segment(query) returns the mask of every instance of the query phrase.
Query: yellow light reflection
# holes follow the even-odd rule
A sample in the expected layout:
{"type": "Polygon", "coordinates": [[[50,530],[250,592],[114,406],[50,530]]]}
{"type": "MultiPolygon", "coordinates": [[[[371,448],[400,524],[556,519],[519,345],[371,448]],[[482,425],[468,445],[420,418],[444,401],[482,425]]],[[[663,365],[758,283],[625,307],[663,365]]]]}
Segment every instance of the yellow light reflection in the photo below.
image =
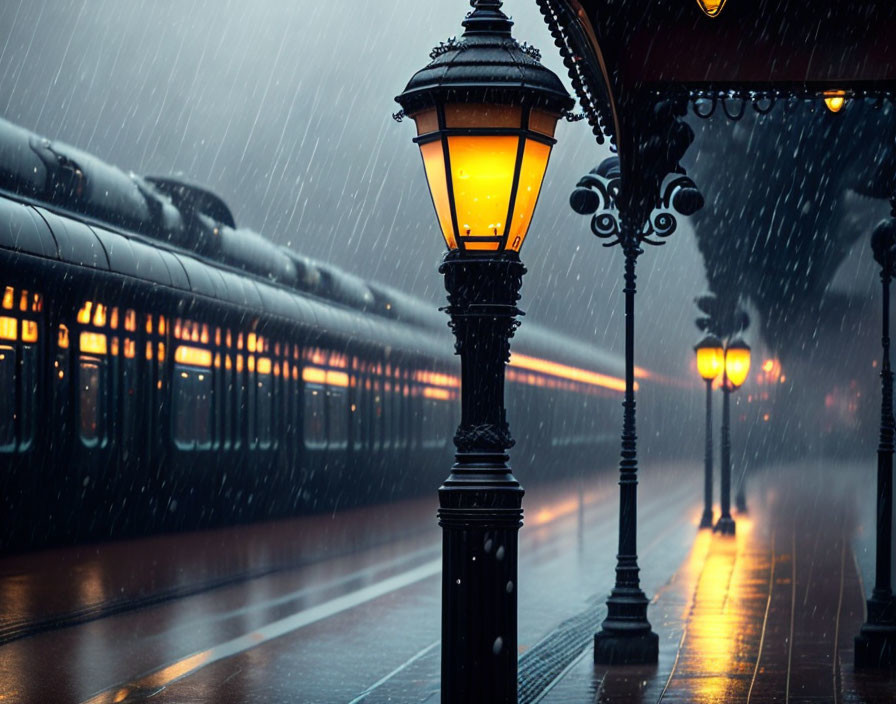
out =
{"type": "Polygon", "coordinates": [[[756,578],[757,571],[762,572],[764,551],[752,549],[751,533],[753,526],[749,518],[739,518],[736,537],[715,534],[705,531],[698,534],[686,567],[690,580],[696,583],[691,603],[685,611],[686,630],[673,678],[686,678],[692,702],[728,702],[738,692],[742,682],[751,676],[755,659],[744,654],[742,641],[752,626],[752,605],[757,601],[757,590],[762,588],[756,578]]]}
{"type": "Polygon", "coordinates": [[[2,301],[2,305],[3,309],[10,310],[14,307],[14,288],[6,285],[2,301]]]}
{"type": "Polygon", "coordinates": [[[270,375],[272,371],[272,359],[265,357],[260,357],[257,361],[257,373],[263,375],[270,375]]]}

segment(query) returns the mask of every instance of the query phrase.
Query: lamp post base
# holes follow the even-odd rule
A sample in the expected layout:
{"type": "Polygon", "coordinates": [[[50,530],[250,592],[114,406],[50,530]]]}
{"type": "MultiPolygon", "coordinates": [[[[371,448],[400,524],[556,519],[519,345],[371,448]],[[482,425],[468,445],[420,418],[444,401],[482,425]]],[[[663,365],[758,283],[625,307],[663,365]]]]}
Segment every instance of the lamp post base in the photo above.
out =
{"type": "Polygon", "coordinates": [[[896,670],[896,597],[890,595],[883,598],[872,596],[867,602],[868,621],[861,627],[859,635],[855,639],[855,668],[872,668],[896,670]]]}
{"type": "Polygon", "coordinates": [[[729,516],[722,516],[714,527],[712,531],[725,535],[735,535],[736,531],[736,524],[733,518],[729,516]]]}
{"type": "Polygon", "coordinates": [[[649,601],[640,589],[627,589],[615,588],[608,600],[608,617],[603,623],[600,631],[594,636],[594,662],[598,664],[613,665],[643,665],[656,664],[658,660],[658,635],[653,630],[645,615],[649,601]]]}
{"type": "Polygon", "coordinates": [[[714,524],[714,513],[710,510],[705,510],[702,515],[701,520],[699,526],[700,529],[707,528],[712,528],[714,524]]]}

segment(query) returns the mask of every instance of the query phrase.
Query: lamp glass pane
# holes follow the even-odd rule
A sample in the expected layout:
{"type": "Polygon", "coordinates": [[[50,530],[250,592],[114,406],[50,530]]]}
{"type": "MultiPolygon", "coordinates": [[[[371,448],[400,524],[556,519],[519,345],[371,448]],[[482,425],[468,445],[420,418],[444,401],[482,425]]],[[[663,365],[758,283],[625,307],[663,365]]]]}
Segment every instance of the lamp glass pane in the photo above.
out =
{"type": "Polygon", "coordinates": [[[696,353],[697,357],[697,366],[698,372],[704,380],[711,380],[716,378],[722,371],[723,365],[724,352],[722,348],[706,347],[704,348],[698,348],[696,353]]]}
{"type": "Polygon", "coordinates": [[[534,212],[551,150],[551,146],[529,139],[526,142],[521,168],[512,222],[509,230],[507,248],[516,251],[520,249],[528,231],[534,212]]]}
{"type": "Polygon", "coordinates": [[[453,136],[448,138],[453,192],[460,237],[479,236],[502,236],[505,230],[519,141],[519,136],[453,136]]]}
{"type": "Polygon", "coordinates": [[[441,140],[420,144],[420,149],[423,160],[432,199],[444,238],[449,249],[458,249],[454,234],[447,183],[445,163],[441,140]]]}
{"type": "Polygon", "coordinates": [[[748,376],[750,368],[750,350],[745,348],[732,348],[727,351],[725,359],[726,376],[729,383],[734,387],[738,387],[742,385],[748,376]]]}
{"type": "Polygon", "coordinates": [[[446,128],[521,128],[522,120],[522,109],[518,106],[469,103],[471,104],[448,104],[444,106],[445,122],[446,128]]]}
{"type": "Polygon", "coordinates": [[[711,17],[717,16],[723,8],[726,0],[697,0],[698,4],[705,14],[711,17]]]}

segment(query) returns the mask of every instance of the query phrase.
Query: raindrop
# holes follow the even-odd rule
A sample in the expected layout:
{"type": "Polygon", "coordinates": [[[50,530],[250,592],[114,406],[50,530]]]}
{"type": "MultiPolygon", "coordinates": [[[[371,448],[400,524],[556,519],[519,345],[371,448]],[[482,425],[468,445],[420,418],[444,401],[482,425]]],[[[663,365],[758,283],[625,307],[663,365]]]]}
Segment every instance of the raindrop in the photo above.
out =
{"type": "Polygon", "coordinates": [[[503,640],[500,636],[495,639],[493,646],[493,653],[496,655],[500,654],[503,648],[503,640]]]}
{"type": "Polygon", "coordinates": [[[514,588],[514,584],[512,580],[507,582],[506,587],[506,592],[509,594],[513,592],[514,588]]]}
{"type": "Polygon", "coordinates": [[[501,546],[497,549],[496,554],[496,558],[499,560],[503,560],[505,554],[505,550],[503,546],[501,546]]]}

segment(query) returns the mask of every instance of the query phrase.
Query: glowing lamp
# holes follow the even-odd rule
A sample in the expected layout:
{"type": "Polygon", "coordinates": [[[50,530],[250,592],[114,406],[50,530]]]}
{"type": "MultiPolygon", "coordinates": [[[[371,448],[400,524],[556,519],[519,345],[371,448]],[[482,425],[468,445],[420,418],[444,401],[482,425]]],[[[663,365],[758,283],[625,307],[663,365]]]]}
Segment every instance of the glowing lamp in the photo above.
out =
{"type": "Polygon", "coordinates": [[[712,17],[718,16],[724,7],[726,0],[697,0],[697,3],[700,8],[707,16],[712,17]]]}
{"type": "Polygon", "coordinates": [[[845,91],[839,90],[829,90],[824,92],[824,100],[827,107],[832,113],[838,113],[844,107],[846,96],[845,91]]]}
{"type": "Polygon", "coordinates": [[[735,389],[741,386],[747,378],[750,368],[750,359],[751,349],[743,339],[738,339],[729,344],[725,353],[725,369],[727,381],[731,389],[735,389]]]}
{"type": "Polygon", "coordinates": [[[714,380],[722,371],[724,364],[724,351],[721,340],[713,335],[708,335],[694,347],[696,353],[698,374],[706,381],[714,380]]]}
{"type": "Polygon", "coordinates": [[[502,3],[496,0],[472,0],[473,11],[465,18],[462,39],[445,43],[431,52],[432,62],[413,76],[396,100],[418,128],[415,143],[419,144],[432,201],[448,250],[473,251],[477,253],[519,251],[529,229],[553,144],[556,121],[574,105],[558,77],[540,63],[538,51],[515,42],[510,33],[512,23],[500,9],[502,3]]]}

